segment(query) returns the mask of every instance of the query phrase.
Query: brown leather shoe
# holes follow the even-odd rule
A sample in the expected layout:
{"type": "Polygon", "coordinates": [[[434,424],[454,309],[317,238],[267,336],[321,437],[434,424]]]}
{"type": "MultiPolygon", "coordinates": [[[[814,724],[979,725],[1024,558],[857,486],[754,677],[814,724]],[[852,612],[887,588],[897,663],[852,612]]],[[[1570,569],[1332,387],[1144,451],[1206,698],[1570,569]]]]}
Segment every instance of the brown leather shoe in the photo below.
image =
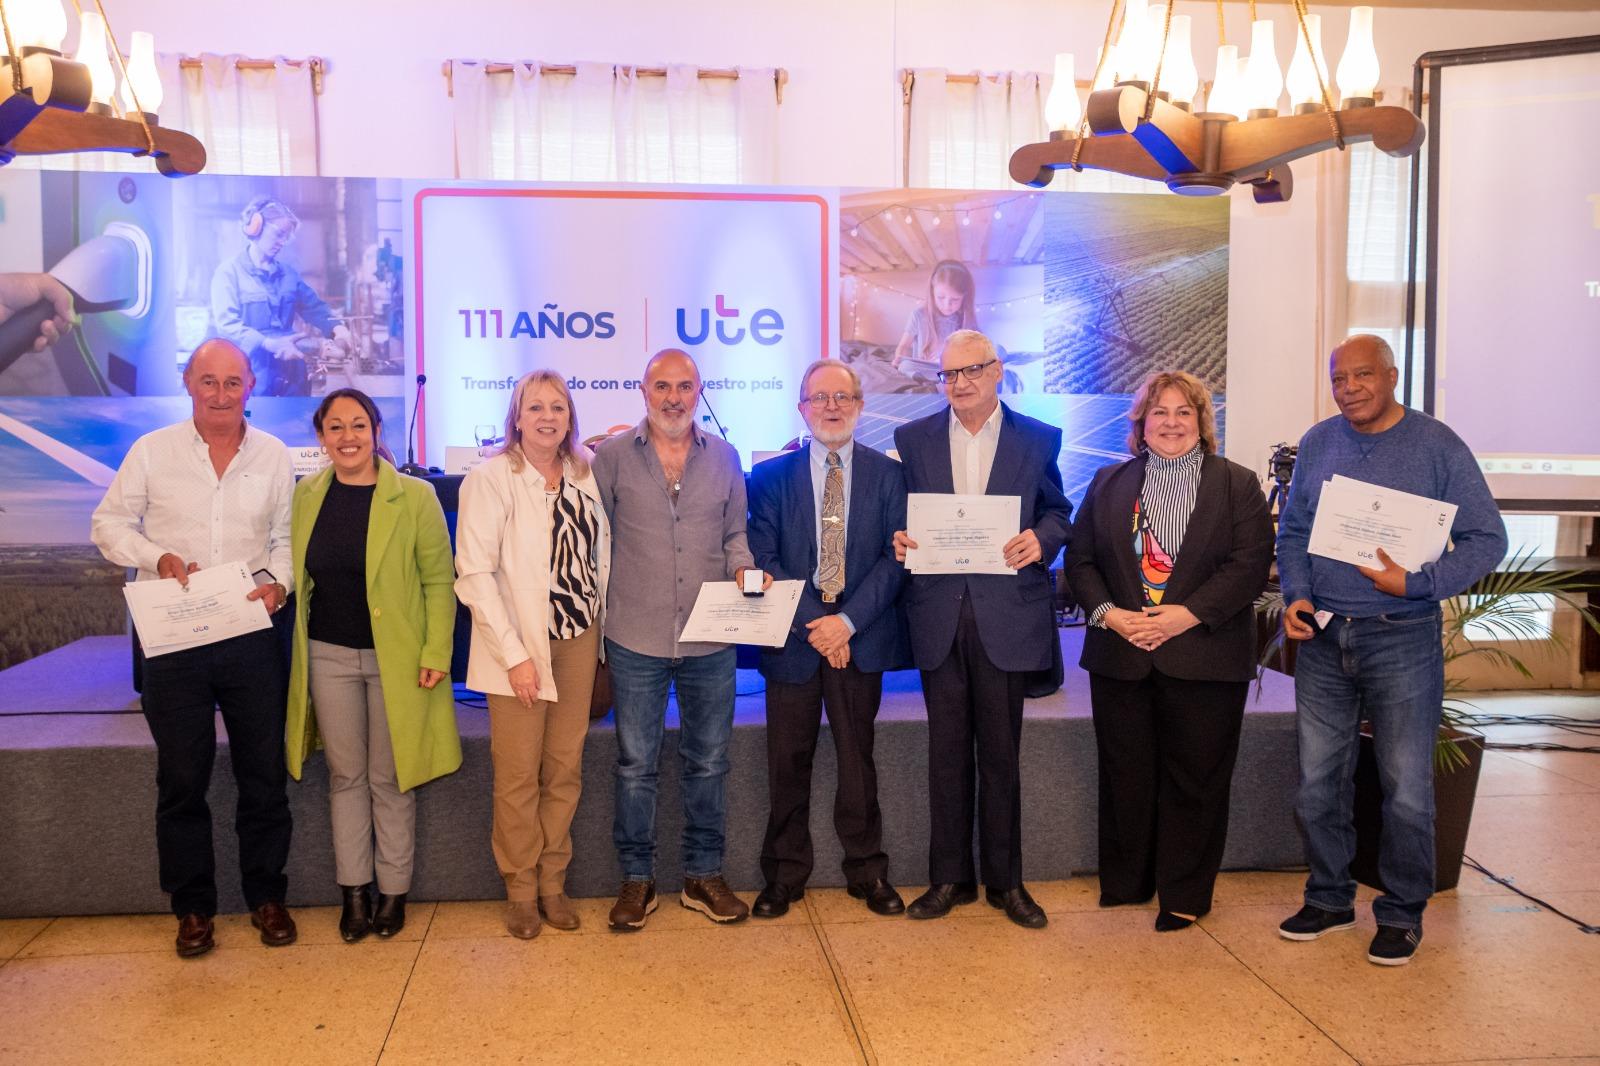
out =
{"type": "Polygon", "coordinates": [[[732,892],[721,875],[702,879],[685,877],[679,903],[684,907],[701,912],[714,921],[720,923],[731,923],[741,921],[749,916],[749,906],[732,892]]]}
{"type": "Polygon", "coordinates": [[[251,916],[251,925],[260,931],[262,943],[270,947],[288,946],[297,940],[297,929],[294,921],[281,902],[273,901],[261,905],[253,910],[251,916]]]}
{"type": "Polygon", "coordinates": [[[507,904],[505,922],[508,931],[511,935],[520,939],[533,939],[539,935],[542,926],[535,902],[531,900],[509,900],[507,904]]]}
{"type": "Polygon", "coordinates": [[[571,901],[563,892],[555,895],[538,897],[538,909],[545,922],[555,928],[566,931],[579,929],[579,919],[571,901]]]}
{"type": "Polygon", "coordinates": [[[649,914],[656,910],[658,901],[653,881],[623,881],[617,900],[611,909],[608,918],[609,927],[614,931],[627,932],[642,929],[649,914]]]}
{"type": "Polygon", "coordinates": [[[179,927],[175,943],[177,955],[184,958],[196,957],[208,953],[214,946],[214,930],[212,918],[196,913],[191,913],[182,916],[179,921],[179,927]]]}

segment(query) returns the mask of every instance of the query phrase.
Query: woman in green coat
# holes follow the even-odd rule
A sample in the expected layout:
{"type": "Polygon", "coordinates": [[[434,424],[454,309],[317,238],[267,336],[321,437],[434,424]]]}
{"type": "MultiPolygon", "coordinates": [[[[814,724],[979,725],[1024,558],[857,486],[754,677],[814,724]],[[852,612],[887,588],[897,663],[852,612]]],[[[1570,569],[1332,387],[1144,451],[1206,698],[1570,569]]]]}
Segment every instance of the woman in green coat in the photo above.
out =
{"type": "Polygon", "coordinates": [[[403,927],[414,856],[415,786],[457,770],[462,759],[448,674],[456,606],[451,548],[442,509],[430,484],[401,474],[381,454],[381,417],[373,401],[359,390],[347,388],[328,393],[313,416],[313,426],[331,461],[329,468],[298,483],[293,500],[292,543],[297,599],[286,735],[288,770],[298,780],[306,757],[320,745],[326,750],[337,877],[345,898],[339,929],[345,942],[356,942],[370,931],[387,938],[403,927]],[[375,910],[369,893],[375,876],[379,893],[375,910]]]}

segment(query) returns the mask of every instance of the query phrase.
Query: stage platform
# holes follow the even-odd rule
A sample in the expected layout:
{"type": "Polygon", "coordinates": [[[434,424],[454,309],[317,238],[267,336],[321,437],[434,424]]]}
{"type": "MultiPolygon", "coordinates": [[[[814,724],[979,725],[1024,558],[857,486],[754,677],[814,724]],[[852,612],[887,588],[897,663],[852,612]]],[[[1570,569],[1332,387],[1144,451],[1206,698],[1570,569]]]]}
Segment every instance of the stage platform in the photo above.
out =
{"type": "MultiPolygon", "coordinates": [[[[154,838],[155,751],[131,684],[128,641],[120,637],[87,638],[0,673],[0,893],[0,918],[165,911],[168,902],[158,887],[154,838]]],[[[1086,675],[1076,668],[1082,630],[1061,630],[1067,678],[1061,691],[1027,703],[1022,741],[1024,873],[1029,880],[1059,879],[1095,870],[1096,764],[1086,675]]],[[[415,899],[489,899],[503,896],[490,851],[491,785],[487,711],[458,703],[465,762],[458,773],[419,789],[415,899]]],[[[1271,672],[1248,705],[1235,780],[1225,869],[1302,866],[1303,852],[1293,815],[1296,761],[1292,680],[1271,672]]],[[[926,721],[917,673],[888,674],[877,736],[877,758],[891,879],[906,886],[927,881],[926,721]]],[[[730,752],[726,876],[741,892],[760,889],[758,858],[767,810],[763,681],[755,671],[740,671],[736,724],[730,752]]],[[[618,870],[611,839],[615,734],[608,718],[593,724],[585,750],[583,796],[576,818],[568,890],[574,896],[604,896],[615,892],[618,870]]],[[[295,826],[288,876],[291,905],[337,904],[323,758],[318,753],[289,790],[295,826]]],[[[678,887],[681,819],[675,716],[670,716],[660,767],[658,880],[664,891],[678,887]]],[[[225,750],[219,750],[211,792],[222,911],[243,910],[232,821],[235,790],[225,750]]],[[[835,778],[831,741],[825,724],[816,762],[812,821],[816,858],[813,885],[841,885],[840,852],[830,821],[835,778]]]]}

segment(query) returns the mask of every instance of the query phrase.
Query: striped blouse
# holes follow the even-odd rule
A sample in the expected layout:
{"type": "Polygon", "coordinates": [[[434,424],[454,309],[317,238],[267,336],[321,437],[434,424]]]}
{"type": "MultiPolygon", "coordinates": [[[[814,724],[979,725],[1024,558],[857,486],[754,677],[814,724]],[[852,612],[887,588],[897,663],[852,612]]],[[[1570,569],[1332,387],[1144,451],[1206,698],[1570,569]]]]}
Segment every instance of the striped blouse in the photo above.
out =
{"type": "Polygon", "coordinates": [[[551,574],[549,600],[551,608],[549,634],[552,639],[570,639],[583,633],[593,624],[598,608],[598,587],[595,551],[599,529],[594,504],[569,481],[563,478],[559,491],[546,494],[551,512],[551,574]]]}
{"type": "Polygon", "coordinates": [[[1153,452],[1147,454],[1144,483],[1135,504],[1133,518],[1134,551],[1140,562],[1144,606],[1160,605],[1196,501],[1204,452],[1198,443],[1192,450],[1174,459],[1166,459],[1153,452]]]}

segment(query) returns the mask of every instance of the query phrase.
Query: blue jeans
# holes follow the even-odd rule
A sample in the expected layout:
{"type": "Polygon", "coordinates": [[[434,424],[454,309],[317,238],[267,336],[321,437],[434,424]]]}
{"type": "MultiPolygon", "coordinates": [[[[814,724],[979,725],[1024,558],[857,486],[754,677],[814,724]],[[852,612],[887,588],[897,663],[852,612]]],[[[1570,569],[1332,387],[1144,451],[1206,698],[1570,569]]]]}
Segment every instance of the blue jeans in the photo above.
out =
{"type": "Polygon", "coordinates": [[[676,689],[680,723],[679,750],[682,761],[680,781],[684,811],[682,862],[687,877],[704,878],[720,875],[725,842],[725,782],[735,703],[735,650],[732,646],[707,655],[675,659],[638,654],[607,639],[606,650],[613,688],[618,751],[613,837],[625,881],[653,880],[656,843],[655,824],[659,757],[663,739],[669,686],[676,689]]]}
{"type": "Polygon", "coordinates": [[[1424,614],[1351,619],[1336,617],[1322,633],[1300,645],[1295,671],[1300,770],[1297,812],[1305,835],[1309,869],[1304,902],[1327,911],[1352,909],[1357,887],[1348,870],[1357,845],[1352,815],[1360,720],[1370,719],[1383,794],[1379,873],[1387,891],[1373,902],[1376,922],[1420,932],[1423,912],[1435,885],[1433,755],[1441,718],[1444,685],[1440,614],[1437,608],[1424,614]]]}

